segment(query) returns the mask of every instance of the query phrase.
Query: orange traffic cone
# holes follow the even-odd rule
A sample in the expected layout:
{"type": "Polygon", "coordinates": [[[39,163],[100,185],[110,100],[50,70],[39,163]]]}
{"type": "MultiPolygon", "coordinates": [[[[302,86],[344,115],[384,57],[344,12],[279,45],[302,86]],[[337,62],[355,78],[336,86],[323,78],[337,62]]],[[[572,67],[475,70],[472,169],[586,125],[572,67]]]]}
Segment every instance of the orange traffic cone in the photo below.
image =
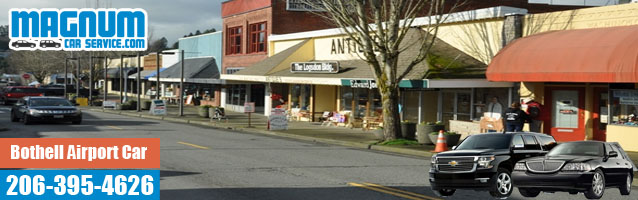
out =
{"type": "Polygon", "coordinates": [[[445,136],[443,135],[444,131],[440,129],[438,137],[436,144],[435,150],[433,152],[437,153],[439,152],[448,151],[448,149],[445,136]]]}

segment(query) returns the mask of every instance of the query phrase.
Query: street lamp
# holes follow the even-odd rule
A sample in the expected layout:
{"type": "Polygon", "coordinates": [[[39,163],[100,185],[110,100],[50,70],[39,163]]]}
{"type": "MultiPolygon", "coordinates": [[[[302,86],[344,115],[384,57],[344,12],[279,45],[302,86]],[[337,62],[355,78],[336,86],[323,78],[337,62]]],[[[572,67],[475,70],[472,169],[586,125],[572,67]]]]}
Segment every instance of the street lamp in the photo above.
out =
{"type": "Polygon", "coordinates": [[[160,87],[160,55],[173,55],[176,53],[172,52],[166,52],[158,51],[156,57],[156,99],[160,99],[160,91],[159,93],[160,87]]]}
{"type": "MultiPolygon", "coordinates": [[[[123,103],[123,75],[123,60],[126,56],[126,58],[132,57],[136,57],[138,55],[125,55],[123,53],[120,57],[120,62],[119,71],[120,85],[119,83],[120,91],[120,103],[123,103]]],[[[127,75],[128,77],[128,72],[127,75]]],[[[138,64],[139,66],[139,63],[138,64]]],[[[138,103],[139,105],[139,102],[138,103]]]]}
{"type": "Polygon", "coordinates": [[[68,85],[68,61],[71,60],[78,60],[78,65],[79,63],[79,58],[67,58],[69,57],[65,58],[65,62],[64,79],[64,94],[65,100],[67,97],[67,93],[68,93],[67,89],[68,85]]]}

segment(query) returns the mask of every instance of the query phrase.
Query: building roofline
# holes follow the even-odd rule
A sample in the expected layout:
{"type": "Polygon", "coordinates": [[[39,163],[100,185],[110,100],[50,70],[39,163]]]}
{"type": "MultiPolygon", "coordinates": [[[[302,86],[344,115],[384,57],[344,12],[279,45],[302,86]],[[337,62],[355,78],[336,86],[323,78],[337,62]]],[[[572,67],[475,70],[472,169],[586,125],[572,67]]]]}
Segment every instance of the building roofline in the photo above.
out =
{"type": "MultiPolygon", "coordinates": [[[[519,15],[524,15],[528,13],[527,9],[505,6],[500,6],[494,7],[459,12],[448,14],[449,18],[442,23],[451,23],[468,21],[506,17],[504,16],[516,14],[519,15]]],[[[340,35],[346,34],[341,28],[330,28],[332,29],[327,29],[295,33],[276,35],[271,35],[268,37],[269,41],[279,41],[299,39],[340,35]]],[[[428,25],[430,21],[434,21],[434,17],[417,17],[411,26],[421,26],[428,25]]]]}
{"type": "Polygon", "coordinates": [[[223,32],[221,31],[217,31],[215,32],[202,34],[193,36],[178,38],[178,42],[180,40],[186,39],[190,39],[196,37],[205,36],[209,35],[218,34],[218,33],[220,34],[223,32]]]}

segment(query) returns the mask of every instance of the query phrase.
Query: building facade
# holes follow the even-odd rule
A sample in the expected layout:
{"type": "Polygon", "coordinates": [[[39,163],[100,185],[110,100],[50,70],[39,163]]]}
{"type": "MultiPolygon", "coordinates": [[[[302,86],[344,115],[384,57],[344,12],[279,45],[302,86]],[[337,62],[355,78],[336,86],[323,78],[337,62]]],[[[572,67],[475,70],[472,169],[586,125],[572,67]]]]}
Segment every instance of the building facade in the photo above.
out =
{"type": "Polygon", "coordinates": [[[632,151],[638,150],[638,96],[638,64],[635,59],[638,55],[635,37],[638,32],[638,4],[624,4],[620,5],[581,9],[573,11],[556,12],[528,15],[523,17],[523,38],[518,39],[499,53],[490,64],[487,73],[488,79],[492,81],[519,81],[521,85],[519,92],[522,98],[532,98],[544,104],[546,115],[543,125],[544,132],[552,135],[560,141],[598,140],[618,142],[625,148],[632,151]]]}

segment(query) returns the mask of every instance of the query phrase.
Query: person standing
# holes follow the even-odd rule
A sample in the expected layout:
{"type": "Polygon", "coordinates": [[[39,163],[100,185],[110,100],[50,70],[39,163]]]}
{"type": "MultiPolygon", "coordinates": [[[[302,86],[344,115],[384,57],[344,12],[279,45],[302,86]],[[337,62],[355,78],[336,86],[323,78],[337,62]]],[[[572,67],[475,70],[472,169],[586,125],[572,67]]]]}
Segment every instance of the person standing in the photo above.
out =
{"type": "Polygon", "coordinates": [[[508,132],[518,132],[522,131],[523,126],[527,119],[528,119],[528,115],[522,110],[521,109],[521,104],[517,102],[513,102],[510,107],[505,110],[502,115],[504,119],[505,127],[505,131],[508,132]]]}
{"type": "Polygon", "coordinates": [[[500,114],[504,111],[503,110],[502,106],[498,100],[498,97],[494,96],[493,98],[492,96],[491,102],[488,104],[486,112],[488,113],[487,116],[493,119],[495,119],[500,118],[495,114],[500,114]]]}
{"type": "Polygon", "coordinates": [[[541,120],[543,108],[542,110],[543,105],[537,102],[533,99],[528,99],[528,101],[524,103],[528,106],[527,107],[526,113],[528,114],[529,118],[530,131],[533,132],[541,133],[541,126],[543,121],[542,118],[541,120]]]}

